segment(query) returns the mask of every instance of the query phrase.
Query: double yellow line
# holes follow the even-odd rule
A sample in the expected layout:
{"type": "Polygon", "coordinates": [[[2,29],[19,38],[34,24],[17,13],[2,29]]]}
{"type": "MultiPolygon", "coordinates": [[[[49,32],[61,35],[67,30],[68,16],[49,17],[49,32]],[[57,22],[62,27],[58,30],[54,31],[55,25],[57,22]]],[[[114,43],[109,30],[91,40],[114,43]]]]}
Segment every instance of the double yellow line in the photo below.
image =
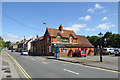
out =
{"type": "Polygon", "coordinates": [[[28,74],[21,66],[11,55],[6,52],[10,58],[14,61],[21,71],[28,80],[32,80],[32,79],[28,74]]]}

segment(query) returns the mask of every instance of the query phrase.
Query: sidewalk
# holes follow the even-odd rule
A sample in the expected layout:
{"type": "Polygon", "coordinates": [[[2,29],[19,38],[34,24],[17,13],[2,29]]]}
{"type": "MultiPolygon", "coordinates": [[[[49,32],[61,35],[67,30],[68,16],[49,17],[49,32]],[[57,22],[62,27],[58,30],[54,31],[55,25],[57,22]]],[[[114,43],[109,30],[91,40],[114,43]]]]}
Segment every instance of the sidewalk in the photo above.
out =
{"type": "Polygon", "coordinates": [[[69,62],[81,64],[89,66],[102,68],[105,69],[113,70],[118,71],[118,57],[110,56],[103,56],[103,62],[101,62],[103,63],[99,62],[99,56],[94,56],[80,57],[60,57],[56,59],[56,58],[52,56],[44,56],[48,59],[55,59],[57,60],[69,62]]]}
{"type": "Polygon", "coordinates": [[[20,78],[20,77],[14,64],[10,58],[5,51],[2,51],[0,55],[0,62],[1,66],[0,69],[1,67],[0,71],[1,75],[1,79],[6,78],[20,78]]]}

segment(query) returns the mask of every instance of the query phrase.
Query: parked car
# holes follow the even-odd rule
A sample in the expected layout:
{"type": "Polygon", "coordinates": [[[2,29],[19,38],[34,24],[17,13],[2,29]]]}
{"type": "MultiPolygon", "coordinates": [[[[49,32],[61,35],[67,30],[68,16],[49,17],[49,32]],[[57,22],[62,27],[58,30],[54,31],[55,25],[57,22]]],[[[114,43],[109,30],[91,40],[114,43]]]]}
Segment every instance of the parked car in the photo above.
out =
{"type": "Polygon", "coordinates": [[[86,57],[86,54],[84,50],[79,50],[75,52],[75,54],[74,52],[72,56],[75,57],[82,57],[82,56],[86,57]]]}
{"type": "Polygon", "coordinates": [[[22,50],[21,53],[21,55],[28,55],[28,51],[26,50],[22,50]]]}
{"type": "Polygon", "coordinates": [[[17,49],[16,52],[22,52],[22,50],[21,49],[17,49]]]}
{"type": "Polygon", "coordinates": [[[120,56],[120,49],[116,49],[114,50],[115,52],[115,56],[120,56]]]}
{"type": "Polygon", "coordinates": [[[114,52],[115,48],[103,48],[103,49],[102,53],[106,55],[108,55],[115,54],[115,50],[114,52]]]}
{"type": "Polygon", "coordinates": [[[16,49],[12,49],[11,52],[16,52],[16,49]]]}

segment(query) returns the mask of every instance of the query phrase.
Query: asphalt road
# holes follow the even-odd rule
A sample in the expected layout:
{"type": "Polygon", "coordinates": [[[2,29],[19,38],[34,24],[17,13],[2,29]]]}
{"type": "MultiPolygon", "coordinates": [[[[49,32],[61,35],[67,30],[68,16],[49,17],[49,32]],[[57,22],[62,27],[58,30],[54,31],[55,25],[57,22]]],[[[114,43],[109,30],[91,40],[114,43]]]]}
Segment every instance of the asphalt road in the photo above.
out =
{"type": "Polygon", "coordinates": [[[118,73],[110,71],[103,70],[99,69],[93,68],[88,67],[76,64],[69,63],[65,62],[62,62],[60,61],[47,59],[43,57],[37,56],[29,56],[21,55],[18,53],[12,52],[8,52],[23,68],[31,77],[32,78],[118,78],[118,73]]]}

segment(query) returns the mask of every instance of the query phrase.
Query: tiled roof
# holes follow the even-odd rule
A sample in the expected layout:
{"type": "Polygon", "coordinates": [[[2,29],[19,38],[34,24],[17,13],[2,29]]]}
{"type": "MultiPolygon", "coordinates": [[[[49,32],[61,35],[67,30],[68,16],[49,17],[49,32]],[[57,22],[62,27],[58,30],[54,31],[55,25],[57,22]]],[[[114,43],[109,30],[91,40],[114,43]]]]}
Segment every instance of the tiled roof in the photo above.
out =
{"type": "Polygon", "coordinates": [[[42,36],[37,39],[41,40],[45,37],[43,36],[42,36]]]}
{"type": "Polygon", "coordinates": [[[48,32],[49,32],[50,36],[55,37],[59,34],[63,37],[65,38],[69,38],[70,34],[71,35],[75,38],[77,38],[76,33],[75,35],[74,31],[70,30],[63,30],[63,31],[62,33],[59,29],[47,28],[48,32]]]}
{"type": "Polygon", "coordinates": [[[89,47],[93,47],[93,46],[85,36],[77,35],[78,39],[78,44],[84,46],[89,47]]]}

